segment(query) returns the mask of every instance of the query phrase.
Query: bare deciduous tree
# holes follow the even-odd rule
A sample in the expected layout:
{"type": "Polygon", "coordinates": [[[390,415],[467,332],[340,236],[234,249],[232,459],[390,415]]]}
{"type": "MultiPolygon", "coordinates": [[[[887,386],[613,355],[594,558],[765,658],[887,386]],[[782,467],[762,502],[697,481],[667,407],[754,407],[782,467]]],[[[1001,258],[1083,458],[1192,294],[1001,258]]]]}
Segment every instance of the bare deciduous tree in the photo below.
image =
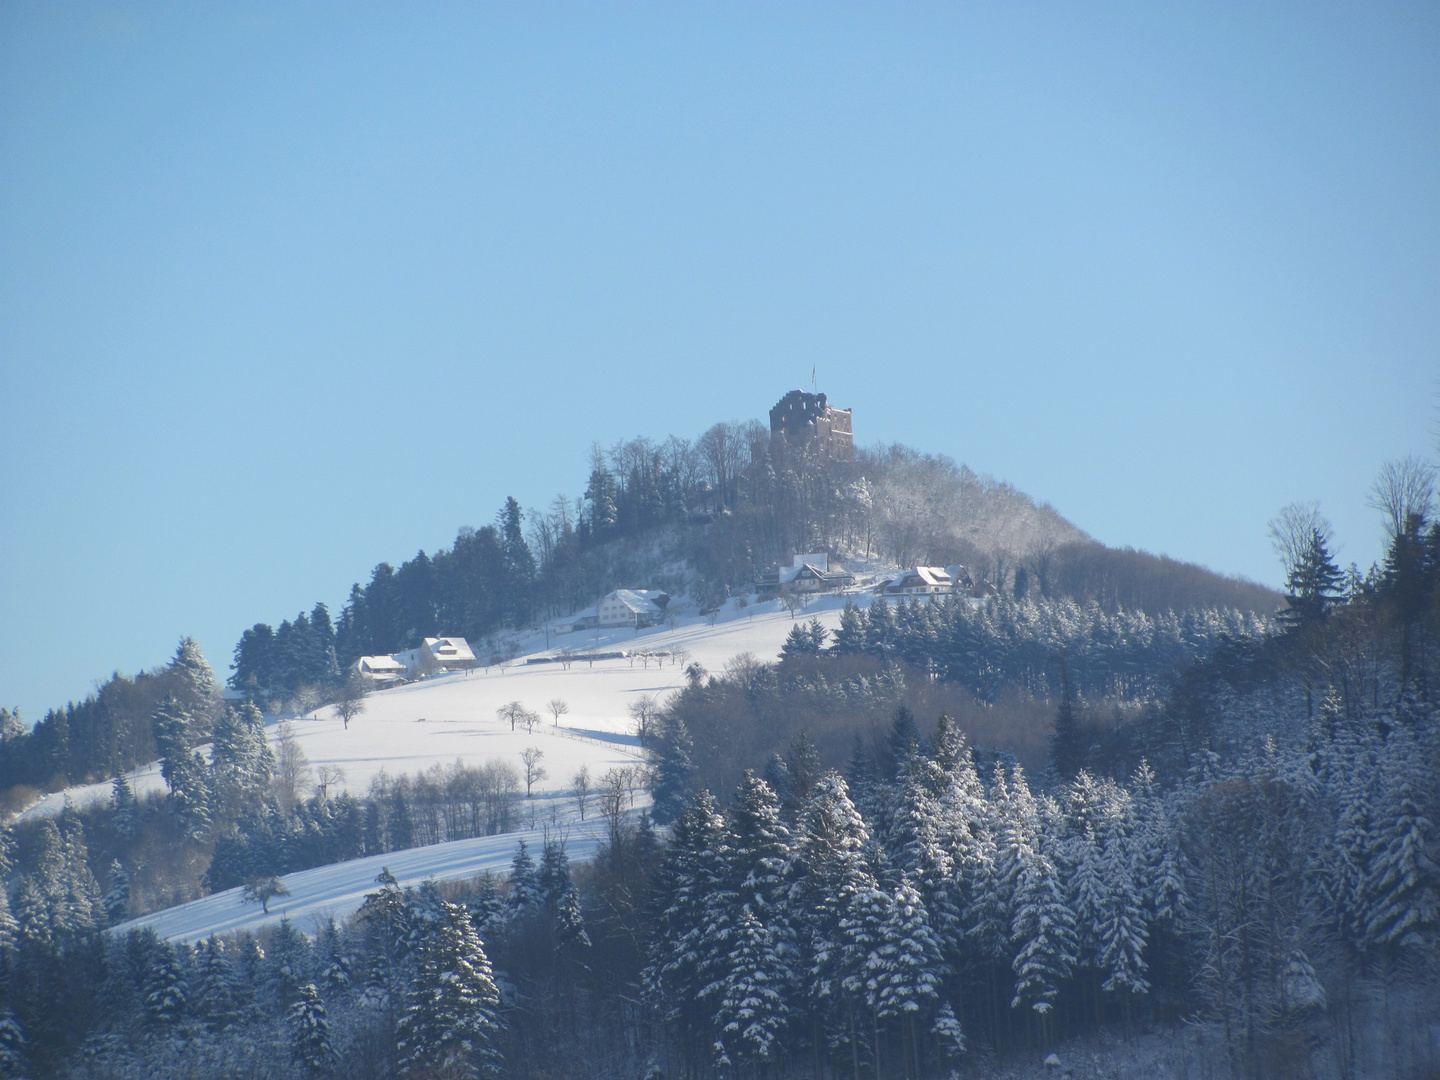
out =
{"type": "Polygon", "coordinates": [[[343,726],[347,731],[349,722],[364,711],[366,707],[364,701],[367,689],[364,678],[356,671],[351,671],[343,683],[335,705],[337,714],[342,720],[343,726]]]}
{"type": "Polygon", "coordinates": [[[599,793],[602,815],[611,821],[612,828],[618,823],[618,819],[624,808],[630,784],[626,769],[617,767],[608,770],[601,778],[599,793]]]}
{"type": "Polygon", "coordinates": [[[318,767],[316,771],[316,786],[318,795],[322,802],[328,799],[330,786],[342,784],[346,775],[342,767],[326,764],[318,767]]]}
{"type": "Polygon", "coordinates": [[[585,820],[588,800],[591,789],[590,782],[590,773],[587,765],[582,765],[572,778],[572,784],[577,805],[581,820],[585,820]]]}
{"type": "Polygon", "coordinates": [[[263,912],[268,914],[268,904],[271,899],[278,897],[292,895],[278,877],[271,876],[267,878],[254,878],[245,882],[242,892],[242,899],[247,902],[256,902],[261,903],[263,912]]]}
{"type": "Polygon", "coordinates": [[[635,726],[636,733],[642,746],[646,744],[660,711],[660,707],[654,695],[643,694],[628,706],[628,712],[635,726]]]}
{"type": "Polygon", "coordinates": [[[1373,485],[1367,499],[1368,505],[1380,511],[1383,516],[1387,537],[1391,540],[1405,531],[1412,517],[1427,520],[1433,515],[1435,470],[1417,457],[1412,456],[1404,459],[1385,463],[1373,485]]]}
{"type": "Polygon", "coordinates": [[[566,701],[557,697],[550,700],[547,704],[547,709],[551,712],[554,719],[555,726],[558,726],[560,717],[569,713],[569,707],[566,701]]]}
{"type": "Polygon", "coordinates": [[[519,701],[512,701],[500,707],[496,712],[497,718],[504,722],[509,722],[511,732],[516,730],[517,726],[522,725],[531,733],[539,718],[537,714],[529,710],[519,701]]]}
{"type": "Polygon", "coordinates": [[[296,806],[304,799],[311,782],[312,771],[305,753],[301,747],[293,723],[284,720],[276,727],[278,739],[275,754],[276,761],[272,784],[275,797],[285,814],[293,813],[296,806]]]}
{"type": "Polygon", "coordinates": [[[1316,537],[1328,546],[1333,537],[1333,530],[1328,520],[1320,514],[1318,501],[1294,502],[1284,507],[1268,524],[1268,534],[1285,571],[1287,579],[1301,566],[1316,537]]]}
{"type": "Polygon", "coordinates": [[[522,752],[522,760],[524,764],[524,776],[527,798],[531,797],[533,784],[545,778],[549,774],[539,763],[544,756],[544,752],[535,747],[527,747],[522,752]]]}

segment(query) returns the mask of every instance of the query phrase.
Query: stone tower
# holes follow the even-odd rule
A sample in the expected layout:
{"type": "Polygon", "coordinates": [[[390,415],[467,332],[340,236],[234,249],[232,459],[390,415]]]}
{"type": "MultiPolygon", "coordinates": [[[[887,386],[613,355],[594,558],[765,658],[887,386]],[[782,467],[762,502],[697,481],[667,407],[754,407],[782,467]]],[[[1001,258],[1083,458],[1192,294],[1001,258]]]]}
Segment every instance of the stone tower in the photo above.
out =
{"type": "Polygon", "coordinates": [[[828,405],[825,394],[793,390],[785,395],[769,412],[772,437],[783,434],[790,445],[797,446],[812,442],[822,457],[844,461],[853,460],[854,454],[851,410],[841,410],[828,405]]]}

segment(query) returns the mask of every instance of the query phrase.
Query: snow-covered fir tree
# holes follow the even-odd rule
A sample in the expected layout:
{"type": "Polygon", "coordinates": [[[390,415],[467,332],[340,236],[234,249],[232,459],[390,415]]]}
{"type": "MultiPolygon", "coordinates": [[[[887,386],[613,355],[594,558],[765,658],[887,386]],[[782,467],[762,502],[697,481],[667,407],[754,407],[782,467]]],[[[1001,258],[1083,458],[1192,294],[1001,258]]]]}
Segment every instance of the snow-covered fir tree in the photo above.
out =
{"type": "Polygon", "coordinates": [[[290,1036],[291,1059],[298,1066],[306,1080],[316,1080],[333,1075],[336,1057],[331,1041],[329,1019],[317,988],[313,983],[307,983],[296,988],[295,998],[288,1011],[286,1018],[290,1036]]]}
{"type": "Polygon", "coordinates": [[[28,1070],[29,1063],[25,1037],[22,1029],[13,1012],[4,1008],[0,1013],[0,1080],[24,1080],[29,1075],[28,1070]]]}
{"type": "Polygon", "coordinates": [[[449,1076],[481,1078],[495,1075],[500,1065],[498,1038],[500,1032],[499,997],[486,953],[463,907],[444,902],[442,919],[423,943],[418,954],[404,1012],[397,1027],[399,1062],[403,1075],[415,1078],[449,1076]]]}

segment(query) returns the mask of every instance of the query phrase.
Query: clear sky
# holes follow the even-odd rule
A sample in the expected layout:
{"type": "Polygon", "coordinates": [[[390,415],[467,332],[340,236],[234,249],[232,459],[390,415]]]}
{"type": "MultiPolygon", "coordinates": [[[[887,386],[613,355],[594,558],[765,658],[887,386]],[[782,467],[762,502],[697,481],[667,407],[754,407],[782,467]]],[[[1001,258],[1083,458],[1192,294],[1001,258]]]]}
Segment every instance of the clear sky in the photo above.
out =
{"type": "Polygon", "coordinates": [[[1335,523],[1343,562],[1379,557],[1379,524],[1364,495],[1383,460],[1435,451],[1440,352],[1440,5],[1417,4],[846,4],[8,3],[0,8],[0,695],[32,720],[109,675],[164,663],[183,634],[194,634],[223,679],[240,630],[344,597],[377,564],[450,544],[458,526],[486,524],[509,493],[529,507],[583,488],[587,447],[636,436],[695,435],[717,420],[761,417],[781,394],[810,380],[854,414],[859,443],[903,441],[1013,482],[1095,536],[1277,583],[1265,522],[1286,502],[1316,498],[1335,523]]]}

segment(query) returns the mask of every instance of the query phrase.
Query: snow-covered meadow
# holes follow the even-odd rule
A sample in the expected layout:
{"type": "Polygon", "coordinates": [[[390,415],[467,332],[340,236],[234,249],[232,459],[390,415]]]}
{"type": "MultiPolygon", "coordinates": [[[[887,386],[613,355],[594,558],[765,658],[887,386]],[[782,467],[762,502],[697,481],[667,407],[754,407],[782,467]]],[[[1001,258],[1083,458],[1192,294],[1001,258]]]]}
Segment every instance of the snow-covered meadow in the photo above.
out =
{"type": "MultiPolygon", "coordinates": [[[[588,820],[581,822],[572,779],[582,767],[588,768],[593,789],[608,770],[641,765],[645,761],[629,706],[647,695],[661,702],[685,682],[680,659],[717,672],[743,652],[765,660],[776,656],[795,621],[816,618],[833,631],[846,597],[831,596],[813,599],[806,609],[793,614],[779,603],[728,603],[715,619],[680,615],[675,624],[641,630],[560,635],[531,632],[521,643],[528,652],[503,665],[444,675],[366,696],[364,711],[346,728],[331,706],[288,722],[315,775],[327,767],[344,775],[330,787],[363,794],[379,774],[416,774],[460,761],[472,766],[488,761],[506,762],[524,779],[523,751],[540,749],[543,774],[517,808],[524,831],[415,848],[292,873],[281,879],[291,894],[272,900],[268,915],[234,888],[136,919],[119,929],[151,927],[164,938],[193,942],[214,933],[257,929],[286,917],[307,932],[331,916],[341,918],[357,909],[385,866],[404,884],[469,877],[486,870],[505,872],[521,838],[538,851],[547,836],[564,838],[572,861],[591,858],[603,829],[593,803],[588,820]],[[531,657],[558,656],[560,650],[668,654],[662,659],[634,657],[570,663],[527,663],[531,657]],[[497,711],[516,700],[541,718],[532,730],[511,726],[497,711]],[[567,705],[557,722],[548,703],[559,700],[567,705]]],[[[78,806],[110,797],[109,783],[73,787],[47,796],[24,811],[23,819],[58,814],[68,802],[78,806]]],[[[128,776],[138,794],[165,790],[157,763],[128,776]]],[[[279,720],[266,718],[272,749],[279,740],[279,720]]],[[[643,805],[648,797],[640,790],[635,804],[643,805]]]]}
{"type": "MultiPolygon", "coordinates": [[[[447,674],[367,695],[365,709],[346,729],[331,706],[291,721],[294,734],[316,774],[324,766],[343,770],[343,779],[330,789],[363,794],[382,770],[392,776],[415,774],[460,760],[471,765],[493,760],[508,762],[523,777],[522,753],[530,746],[542,750],[545,776],[533,786],[543,817],[551,820],[550,806],[567,797],[576,771],[586,765],[594,781],[612,768],[636,765],[644,760],[629,709],[634,702],[647,695],[661,702],[684,683],[684,673],[673,657],[677,649],[709,671],[721,671],[736,655],[747,652],[762,660],[774,659],[795,621],[816,618],[833,631],[847,596],[816,597],[794,615],[779,603],[727,603],[713,622],[694,613],[678,613],[675,625],[561,635],[532,630],[519,641],[522,654],[500,666],[447,674]],[[557,656],[563,648],[578,652],[670,653],[664,660],[627,658],[571,663],[527,663],[533,657],[557,656]],[[504,704],[517,701],[542,718],[532,731],[512,727],[496,713],[504,704]],[[547,707],[551,700],[565,701],[568,711],[557,722],[547,707]]],[[[77,807],[110,797],[109,783],[71,787],[40,799],[21,814],[21,820],[60,813],[67,800],[77,807]]],[[[138,796],[165,790],[157,764],[131,772],[129,778],[138,796]]],[[[277,718],[265,718],[273,750],[279,736],[277,718]]],[[[869,595],[848,596],[864,606],[869,595]]]]}

